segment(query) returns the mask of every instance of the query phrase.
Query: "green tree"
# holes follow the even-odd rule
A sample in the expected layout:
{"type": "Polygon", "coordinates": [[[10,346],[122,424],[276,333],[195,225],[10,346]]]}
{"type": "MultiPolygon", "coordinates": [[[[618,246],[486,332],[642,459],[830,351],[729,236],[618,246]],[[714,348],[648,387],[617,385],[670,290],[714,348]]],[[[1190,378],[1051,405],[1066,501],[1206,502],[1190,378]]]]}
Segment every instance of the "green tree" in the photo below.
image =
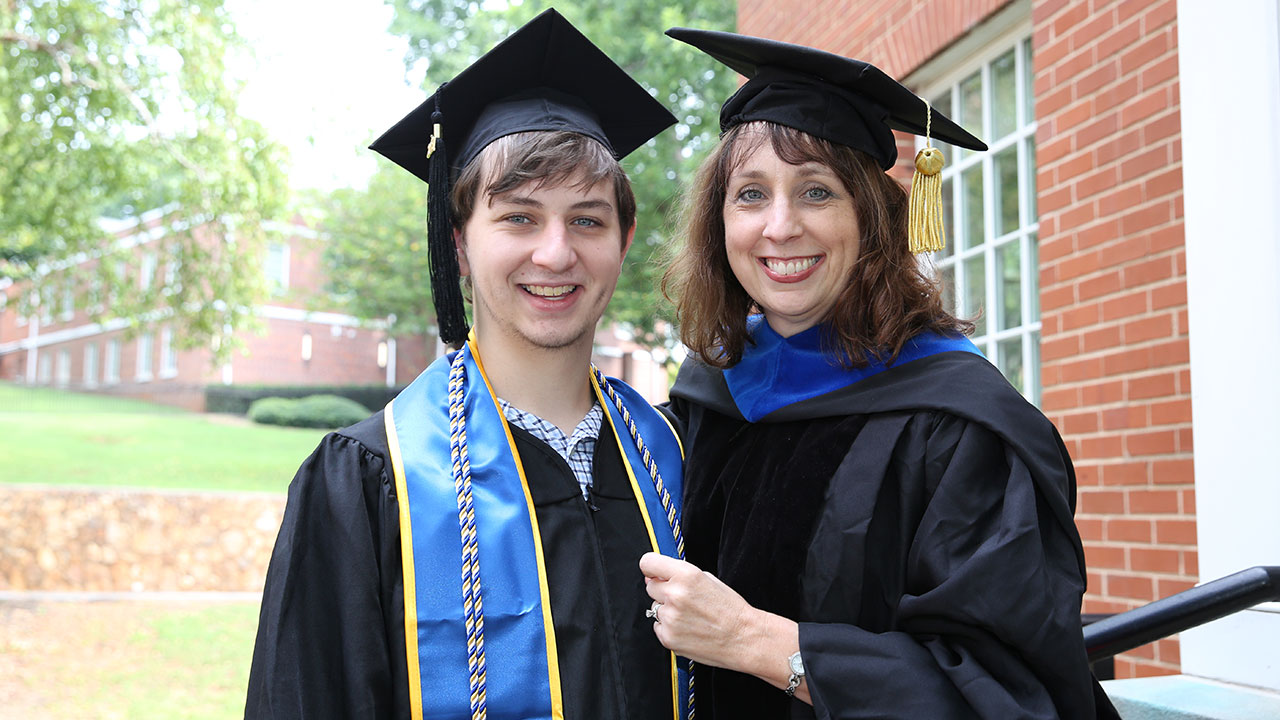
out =
{"type": "MultiPolygon", "coordinates": [[[[639,210],[637,236],[607,317],[629,324],[654,345],[671,339],[654,335],[655,321],[669,318],[669,306],[660,296],[661,253],[673,229],[681,186],[717,139],[719,103],[733,91],[736,76],[702,53],[663,36],[665,28],[680,25],[710,29],[733,29],[735,4],[730,0],[619,0],[609,3],[584,3],[560,9],[563,14],[678,116],[678,124],[624,161],[637,195],[639,210]]],[[[406,67],[427,63],[424,91],[428,93],[463,69],[500,40],[552,4],[543,0],[501,5],[464,0],[386,0],[396,10],[390,30],[409,39],[406,67]]],[[[381,221],[394,227],[385,252],[398,253],[420,241],[426,227],[420,202],[412,207],[382,207],[381,221]],[[412,222],[395,219],[408,211],[416,214],[412,222]]],[[[349,202],[377,204],[390,181],[377,179],[388,173],[419,181],[389,164],[380,169],[368,192],[336,196],[329,212],[355,217],[359,212],[339,209],[349,202]]],[[[429,292],[421,266],[402,264],[385,278],[386,289],[369,288],[372,293],[401,294],[406,287],[426,297],[429,292]]],[[[346,263],[332,266],[333,275],[370,274],[384,269],[373,245],[364,256],[331,254],[332,259],[346,263]]],[[[411,306],[429,313],[430,300],[411,306]]],[[[338,239],[336,226],[328,230],[338,239]]]]}
{"type": "Polygon", "coordinates": [[[330,268],[328,289],[354,316],[370,319],[394,318],[388,330],[394,336],[433,332],[434,314],[431,303],[425,233],[426,211],[426,187],[414,176],[397,168],[384,168],[375,173],[366,189],[340,189],[315,201],[323,215],[324,255],[326,266],[330,268]]]}
{"type": "Polygon", "coordinates": [[[175,327],[177,342],[190,347],[245,323],[264,286],[261,271],[265,222],[281,213],[287,198],[280,149],[268,140],[260,126],[236,114],[237,86],[227,78],[225,58],[243,50],[221,0],[0,0],[0,229],[0,277],[76,284],[89,307],[103,305],[98,317],[124,317],[139,326],[161,319],[175,327]],[[158,204],[167,206],[156,266],[170,281],[152,288],[137,280],[136,260],[125,255],[99,221],[104,211],[133,218],[158,204]],[[45,274],[64,260],[78,256],[103,258],[79,271],[45,274]],[[72,272],[93,273],[94,277],[60,277],[72,272]]]}

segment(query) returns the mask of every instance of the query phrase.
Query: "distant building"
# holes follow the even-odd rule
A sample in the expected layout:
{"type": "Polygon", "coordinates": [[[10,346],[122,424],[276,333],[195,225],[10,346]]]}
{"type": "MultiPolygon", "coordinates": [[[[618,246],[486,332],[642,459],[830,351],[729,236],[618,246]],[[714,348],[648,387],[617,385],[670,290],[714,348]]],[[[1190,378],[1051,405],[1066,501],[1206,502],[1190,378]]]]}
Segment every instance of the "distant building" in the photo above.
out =
{"type": "MultiPolygon", "coordinates": [[[[69,271],[73,265],[88,266],[98,260],[85,257],[49,268],[35,284],[0,281],[0,380],[122,395],[200,410],[204,409],[204,388],[210,384],[341,385],[406,384],[431,361],[435,350],[424,337],[391,338],[379,322],[369,322],[329,309],[313,310],[316,300],[324,297],[320,250],[315,230],[299,223],[280,226],[272,235],[261,263],[273,297],[255,308],[265,332],[240,331],[236,337],[242,345],[225,364],[214,365],[212,347],[179,350],[172,329],[160,319],[143,331],[130,335],[125,320],[92,321],[82,297],[71,284],[69,271]],[[23,293],[32,312],[19,313],[23,293]]],[[[144,213],[139,222],[113,228],[120,244],[130,250],[127,272],[132,281],[161,289],[174,281],[166,257],[158,250],[165,226],[160,212],[144,213]]]]}
{"type": "MultiPolygon", "coordinates": [[[[261,263],[273,297],[255,308],[264,332],[240,331],[236,336],[241,345],[224,364],[214,366],[212,347],[179,350],[172,329],[159,319],[147,330],[129,335],[126,320],[94,322],[69,276],[72,265],[89,266],[98,260],[84,257],[50,267],[34,285],[0,279],[0,380],[133,397],[203,411],[207,385],[405,385],[414,379],[441,350],[432,336],[390,337],[383,322],[362,320],[323,306],[324,271],[317,231],[299,222],[275,228],[261,263]],[[31,312],[20,313],[24,293],[31,312]]],[[[605,374],[625,379],[654,402],[666,400],[667,376],[662,363],[618,328],[605,327],[598,337],[595,360],[605,374]]],[[[145,213],[139,222],[111,228],[131,259],[126,273],[134,280],[162,290],[173,279],[159,246],[165,228],[161,211],[145,213]]]]}

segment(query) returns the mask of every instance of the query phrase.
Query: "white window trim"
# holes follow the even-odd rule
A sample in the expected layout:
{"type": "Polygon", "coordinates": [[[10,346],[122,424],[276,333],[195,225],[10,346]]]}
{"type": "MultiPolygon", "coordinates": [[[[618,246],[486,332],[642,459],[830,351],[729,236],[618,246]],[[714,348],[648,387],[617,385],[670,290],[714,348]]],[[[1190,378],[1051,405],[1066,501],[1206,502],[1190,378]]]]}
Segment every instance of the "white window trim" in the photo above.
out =
{"type": "Polygon", "coordinates": [[[37,370],[37,383],[43,385],[47,385],[51,383],[53,375],[53,371],[52,362],[53,358],[50,353],[43,353],[39,355],[37,370]]]}
{"type": "Polygon", "coordinates": [[[42,326],[46,326],[52,324],[53,318],[53,311],[54,301],[52,297],[53,293],[52,289],[46,285],[37,295],[39,301],[38,306],[38,316],[42,326]]]}
{"type": "MultiPolygon", "coordinates": [[[[983,256],[985,285],[982,311],[985,322],[985,332],[974,341],[993,364],[997,364],[1000,343],[1011,338],[1021,337],[1023,387],[1018,389],[1039,405],[1041,391],[1039,350],[1034,339],[1039,337],[1042,325],[1038,312],[1032,321],[1002,330],[995,328],[999,301],[997,251],[1010,242],[1020,242],[1020,305],[1025,313],[1040,303],[1032,292],[1032,278],[1038,293],[1038,265],[1033,267],[1028,238],[1039,233],[1039,222],[1030,222],[1028,206],[1020,200],[1028,197],[1030,176],[1025,165],[1019,167],[1019,228],[995,237],[995,184],[994,159],[1000,152],[1035,137],[1037,119],[1020,117],[1014,132],[989,143],[989,151],[980,153],[963,153],[956,147],[943,174],[946,179],[959,178],[963,172],[977,165],[982,165],[984,236],[980,245],[961,250],[957,244],[963,206],[958,179],[951,183],[954,228],[947,239],[953,253],[945,259],[934,261],[939,271],[960,265],[967,259],[983,256]]],[[[1017,10],[1026,2],[1018,2],[966,38],[967,54],[945,53],[912,76],[931,78],[919,93],[926,98],[932,98],[948,90],[952,91],[953,102],[958,102],[958,85],[977,69],[981,72],[985,107],[989,98],[991,63],[1011,49],[1015,49],[1015,105],[1020,116],[1027,106],[1026,85],[1019,80],[1031,71],[1024,43],[1033,34],[1028,5],[1019,19],[1017,10]],[[947,69],[942,73],[929,72],[935,65],[944,64],[947,69]]],[[[963,306],[966,290],[960,273],[955,272],[952,290],[958,306],[963,306]]],[[[992,138],[992,113],[984,111],[981,137],[992,138]]],[[[917,136],[916,147],[923,147],[925,138],[917,136]]],[[[952,107],[938,109],[954,117],[952,107]]]]}
{"type": "Polygon", "coordinates": [[[153,379],[154,347],[154,336],[149,333],[139,335],[135,344],[137,350],[136,355],[136,370],[135,381],[140,382],[148,382],[153,379]]]}
{"type": "MultiPolygon", "coordinates": [[[[267,280],[272,293],[282,293],[290,288],[290,279],[291,247],[288,242],[270,242],[267,247],[267,253],[269,258],[273,248],[278,247],[282,249],[281,256],[281,265],[278,277],[268,277],[267,280]]],[[[269,262],[266,267],[270,267],[269,262]]]]}
{"type": "Polygon", "coordinates": [[[84,387],[89,388],[97,387],[98,383],[99,361],[100,353],[98,343],[90,343],[85,345],[84,352],[82,372],[82,380],[84,387]]]}
{"type": "Polygon", "coordinates": [[[162,379],[170,379],[178,376],[177,357],[177,353],[174,351],[172,343],[173,339],[171,328],[165,328],[161,330],[160,341],[160,365],[158,377],[162,379]]]}
{"type": "Polygon", "coordinates": [[[74,291],[70,284],[70,280],[67,280],[67,284],[63,287],[61,296],[59,300],[60,308],[59,320],[63,322],[70,321],[75,315],[74,291]]]}
{"type": "Polygon", "coordinates": [[[155,277],[158,266],[158,257],[154,251],[146,251],[141,256],[139,270],[139,288],[144,292],[150,290],[155,282],[155,277]]]}
{"type": "Polygon", "coordinates": [[[61,388],[65,388],[70,385],[71,377],[71,364],[70,351],[65,348],[57,350],[55,362],[54,379],[54,385],[61,388]]]}
{"type": "Polygon", "coordinates": [[[103,385],[110,385],[118,384],[120,381],[120,363],[122,351],[121,343],[118,338],[114,338],[107,341],[106,348],[103,360],[103,385]]]}

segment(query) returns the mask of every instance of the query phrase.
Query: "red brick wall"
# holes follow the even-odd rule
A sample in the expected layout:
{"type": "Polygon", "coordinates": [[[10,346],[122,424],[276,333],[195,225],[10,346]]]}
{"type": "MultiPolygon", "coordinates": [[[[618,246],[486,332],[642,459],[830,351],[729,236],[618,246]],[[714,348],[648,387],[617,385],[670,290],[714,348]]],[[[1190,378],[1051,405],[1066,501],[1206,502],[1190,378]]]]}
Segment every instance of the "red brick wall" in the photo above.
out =
{"type": "Polygon", "coordinates": [[[977,25],[994,11],[1009,4],[1009,0],[832,0],[821,2],[797,2],[793,0],[738,0],[738,28],[741,33],[803,44],[870,62],[894,77],[903,77],[977,25]]]}
{"type": "Polygon", "coordinates": [[[338,326],[336,336],[331,325],[314,322],[283,320],[267,320],[266,335],[247,337],[247,354],[237,354],[232,358],[233,380],[235,384],[291,384],[304,385],[349,384],[363,385],[385,383],[386,370],[377,366],[377,344],[386,337],[384,331],[338,326]],[[304,333],[310,333],[312,340],[312,354],[310,361],[303,361],[301,352],[304,333]]]}
{"type": "MultiPolygon", "coordinates": [[[[1078,519],[1091,572],[1087,612],[1121,611],[1192,586],[1198,577],[1192,459],[1191,406],[1182,192],[1175,0],[1092,3],[1041,0],[1033,8],[1040,213],[1043,407],[1062,431],[1076,464],[1080,485],[1078,519]]],[[[1116,659],[1117,677],[1171,673],[1180,669],[1177,638],[1163,640],[1116,659]]]]}
{"type": "MultiPolygon", "coordinates": [[[[1033,0],[1031,7],[1036,100],[1040,229],[1043,409],[1061,431],[1075,460],[1080,484],[1078,520],[1090,569],[1086,612],[1118,612],[1192,586],[1198,576],[1196,545],[1184,253],[1175,0],[1033,0]]],[[[1009,3],[995,0],[845,0],[820,4],[785,0],[739,0],[739,31],[809,45],[872,62],[897,78],[908,75],[1009,3]]],[[[1171,673],[1179,670],[1178,642],[1174,637],[1116,658],[1116,677],[1171,673]]]]}

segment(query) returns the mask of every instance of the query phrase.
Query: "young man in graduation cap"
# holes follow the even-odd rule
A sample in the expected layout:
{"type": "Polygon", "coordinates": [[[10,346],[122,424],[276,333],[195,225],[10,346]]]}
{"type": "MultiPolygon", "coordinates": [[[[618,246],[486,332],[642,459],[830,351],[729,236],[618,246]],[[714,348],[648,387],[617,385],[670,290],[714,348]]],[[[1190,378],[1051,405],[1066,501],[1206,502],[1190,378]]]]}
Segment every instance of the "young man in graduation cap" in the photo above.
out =
{"type": "Polygon", "coordinates": [[[677,503],[681,490],[681,448],[669,424],[629,387],[601,375],[590,363],[594,329],[612,293],[635,229],[635,198],[617,160],[675,122],[671,114],[558,14],[550,9],[510,36],[385,133],[372,147],[429,183],[432,290],[443,341],[459,349],[439,359],[383,410],[366,421],[327,436],[291,483],[285,517],[267,575],[245,717],[548,718],[684,718],[688,701],[685,669],[655,638],[645,614],[650,605],[636,561],[647,551],[682,556],[677,503]],[[467,277],[476,326],[468,333],[458,275],[467,277]]]}

